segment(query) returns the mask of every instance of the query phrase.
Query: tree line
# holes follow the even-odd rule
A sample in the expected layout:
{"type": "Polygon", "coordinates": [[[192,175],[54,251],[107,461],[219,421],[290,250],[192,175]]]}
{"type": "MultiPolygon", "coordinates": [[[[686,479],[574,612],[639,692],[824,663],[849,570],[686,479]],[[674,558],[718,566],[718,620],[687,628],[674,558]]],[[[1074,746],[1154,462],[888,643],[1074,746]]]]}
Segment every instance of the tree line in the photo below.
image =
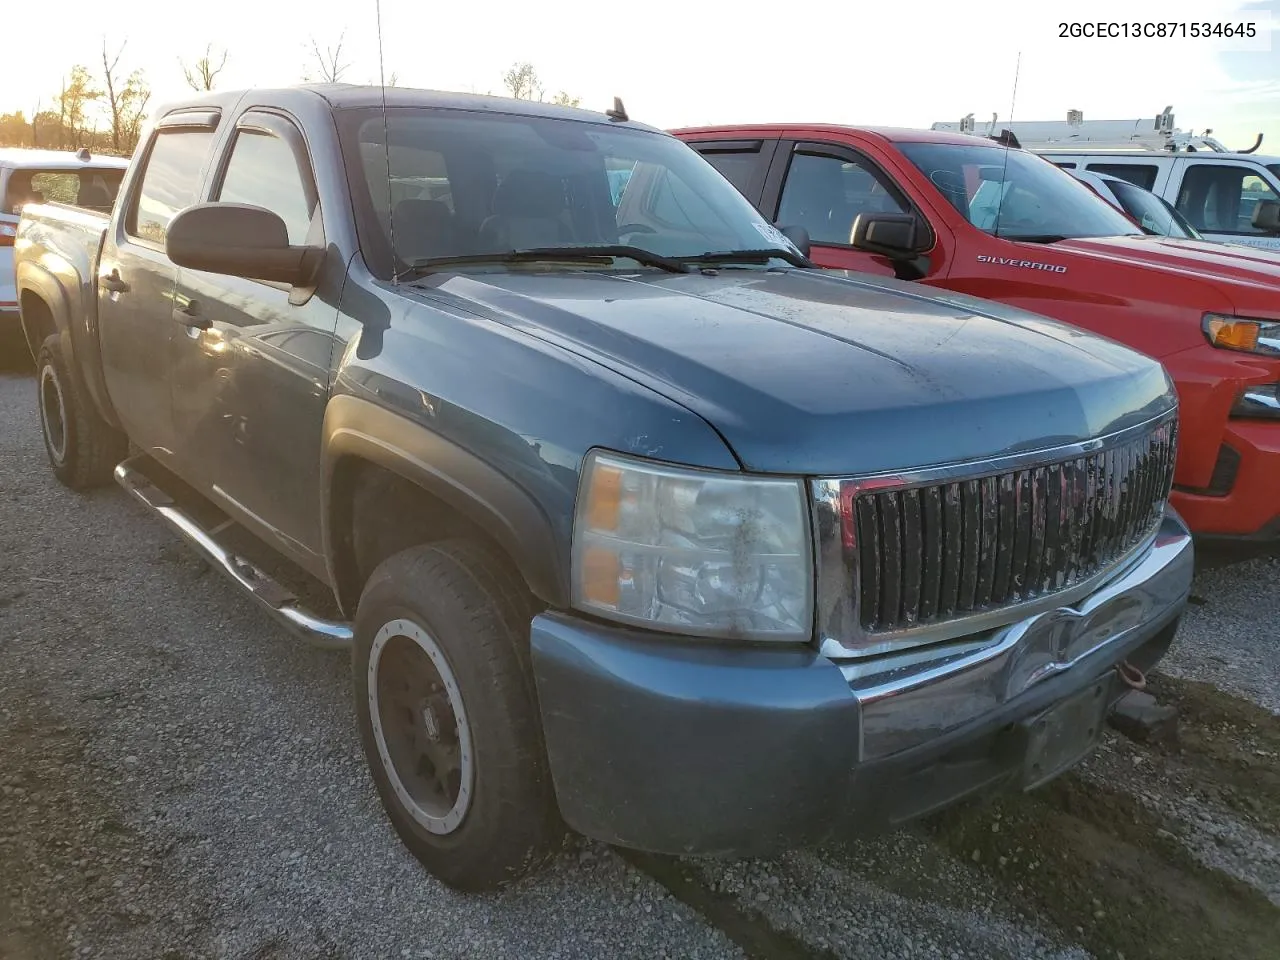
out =
{"type": "MultiPolygon", "coordinates": [[[[122,65],[127,41],[112,53],[104,38],[99,66],[74,65],[63,79],[59,91],[35,103],[30,111],[0,112],[0,145],[74,151],[86,147],[91,153],[131,156],[147,119],[152,92],[143,69],[122,65]]],[[[352,64],[343,56],[343,35],[333,45],[322,45],[313,38],[307,47],[301,82],[345,83],[352,64]]],[[[545,88],[532,63],[516,62],[500,77],[508,97],[578,106],[582,99],[562,90],[547,98],[545,88]]],[[[201,56],[189,63],[179,57],[179,65],[189,88],[198,91],[213,91],[228,61],[228,52],[208,45],[201,56]]],[[[388,86],[398,86],[398,76],[393,72],[384,79],[388,86]]]]}

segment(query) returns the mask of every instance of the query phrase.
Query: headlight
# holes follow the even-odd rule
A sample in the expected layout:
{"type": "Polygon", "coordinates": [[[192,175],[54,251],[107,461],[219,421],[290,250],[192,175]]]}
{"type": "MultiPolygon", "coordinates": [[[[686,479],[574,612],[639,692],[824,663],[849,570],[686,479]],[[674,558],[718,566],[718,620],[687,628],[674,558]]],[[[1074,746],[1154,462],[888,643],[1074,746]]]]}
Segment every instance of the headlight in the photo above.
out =
{"type": "Polygon", "coordinates": [[[812,633],[812,569],[809,526],[802,482],[673,467],[613,454],[593,452],[586,459],[575,517],[572,564],[574,606],[606,618],[653,629],[702,636],[754,640],[805,641],[812,633]]]}
{"type": "Polygon", "coordinates": [[[1241,318],[1217,314],[1205,314],[1202,323],[1202,329],[1209,342],[1216,347],[1243,352],[1276,355],[1280,355],[1280,321],[1241,318]]]}
{"type": "Polygon", "coordinates": [[[1247,418],[1280,418],[1280,383],[1247,386],[1240,393],[1231,411],[1232,417],[1247,418]]]}

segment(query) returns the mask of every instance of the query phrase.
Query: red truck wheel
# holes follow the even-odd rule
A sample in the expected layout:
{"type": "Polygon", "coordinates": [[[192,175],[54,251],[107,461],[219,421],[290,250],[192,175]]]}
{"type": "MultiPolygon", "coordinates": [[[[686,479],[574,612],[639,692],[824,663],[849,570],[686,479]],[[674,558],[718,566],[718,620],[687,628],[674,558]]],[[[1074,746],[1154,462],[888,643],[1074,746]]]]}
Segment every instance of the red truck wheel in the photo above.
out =
{"type": "Polygon", "coordinates": [[[363,592],[357,612],[352,666],[359,728],[368,765],[384,806],[402,841],[434,876],[450,886],[470,892],[502,887],[537,869],[554,853],[565,832],[556,806],[527,659],[528,634],[532,611],[527,594],[500,557],[474,543],[450,541],[411,548],[389,558],[375,570],[363,592]]]}
{"type": "Polygon", "coordinates": [[[56,476],[66,486],[79,490],[100,486],[110,482],[115,466],[127,456],[128,442],[124,434],[108,425],[83,398],[63,356],[60,338],[55,334],[45,339],[38,353],[36,376],[41,427],[47,454],[56,476]]]}

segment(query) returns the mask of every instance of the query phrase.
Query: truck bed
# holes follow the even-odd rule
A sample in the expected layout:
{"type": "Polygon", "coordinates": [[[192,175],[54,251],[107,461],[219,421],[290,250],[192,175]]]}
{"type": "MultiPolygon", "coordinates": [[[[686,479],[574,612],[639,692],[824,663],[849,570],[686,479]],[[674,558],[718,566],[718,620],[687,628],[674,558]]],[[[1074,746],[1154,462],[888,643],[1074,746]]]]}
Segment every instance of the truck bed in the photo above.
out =
{"type": "MultiPolygon", "coordinates": [[[[59,331],[70,337],[70,348],[83,372],[100,370],[97,336],[97,275],[99,258],[110,221],[110,215],[61,203],[24,205],[19,221],[14,251],[14,275],[20,286],[34,283],[48,309],[24,310],[21,317],[24,336],[34,358],[46,336],[59,331]]],[[[97,383],[88,385],[96,396],[97,383]]]]}

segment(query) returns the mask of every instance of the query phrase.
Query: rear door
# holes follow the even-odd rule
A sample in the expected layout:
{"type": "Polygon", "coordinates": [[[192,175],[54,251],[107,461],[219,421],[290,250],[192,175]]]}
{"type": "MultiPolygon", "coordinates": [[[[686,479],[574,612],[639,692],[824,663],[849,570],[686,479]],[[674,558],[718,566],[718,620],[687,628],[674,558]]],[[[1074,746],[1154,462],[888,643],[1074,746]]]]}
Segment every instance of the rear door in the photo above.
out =
{"type": "Polygon", "coordinates": [[[778,146],[759,206],[764,215],[781,227],[802,227],[808,231],[812,246],[811,258],[821,266],[895,277],[894,263],[887,257],[855,249],[851,244],[853,222],[860,213],[911,213],[914,207],[894,181],[867,155],[849,146],[827,142],[782,140],[778,146]]]}
{"type": "MultiPolygon", "coordinates": [[[[184,477],[307,567],[319,549],[320,442],[337,318],[336,297],[282,284],[185,269],[179,273],[174,307],[182,316],[170,348],[172,403],[184,477]]],[[[257,205],[278,214],[286,224],[291,244],[325,247],[325,232],[311,155],[298,123],[277,111],[251,110],[239,117],[210,179],[207,200],[257,205]]]]}
{"type": "Polygon", "coordinates": [[[171,406],[168,343],[175,328],[173,316],[177,268],[168,260],[164,246],[168,224],[178,212],[196,201],[210,161],[219,113],[205,110],[171,114],[160,121],[141,157],[141,167],[131,179],[129,195],[121,198],[123,215],[113,219],[99,264],[97,313],[104,377],[112,404],[133,442],[163,461],[171,462],[174,445],[174,425],[171,406]]]}
{"type": "Polygon", "coordinates": [[[759,206],[767,174],[778,143],[777,139],[747,138],[748,139],[687,141],[689,145],[704,157],[754,205],[759,206]]]}

